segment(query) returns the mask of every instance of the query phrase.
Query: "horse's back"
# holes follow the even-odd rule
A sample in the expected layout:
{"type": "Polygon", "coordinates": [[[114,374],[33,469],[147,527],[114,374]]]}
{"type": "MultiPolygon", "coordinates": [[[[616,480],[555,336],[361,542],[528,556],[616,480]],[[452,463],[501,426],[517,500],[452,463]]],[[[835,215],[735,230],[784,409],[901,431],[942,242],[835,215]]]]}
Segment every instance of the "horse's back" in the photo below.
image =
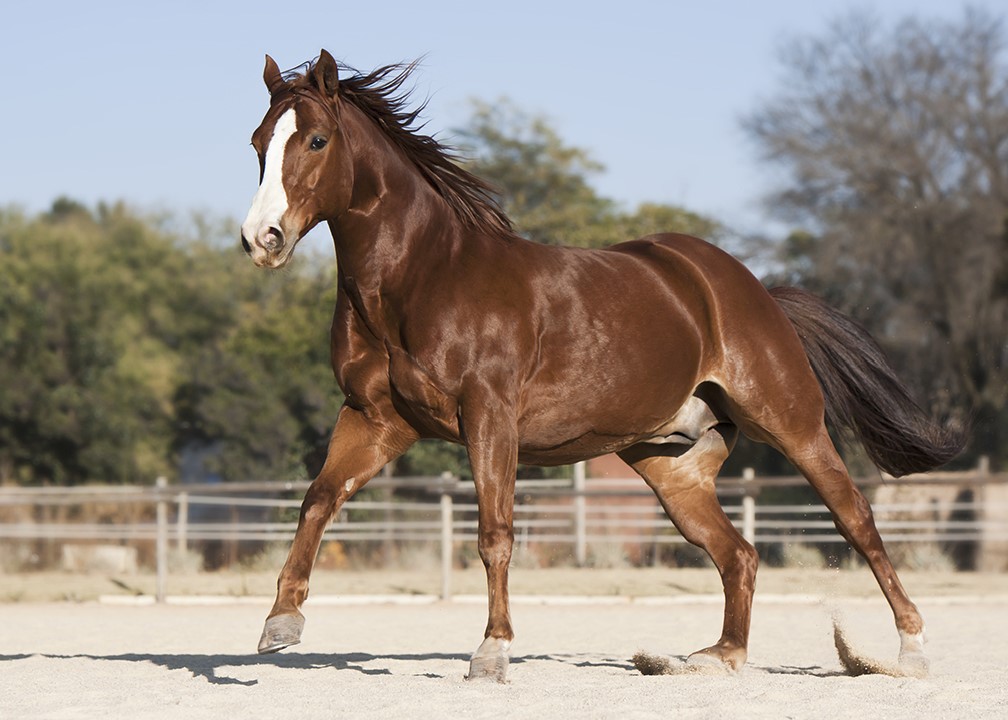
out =
{"type": "MultiPolygon", "coordinates": [[[[703,288],[706,302],[713,303],[731,287],[737,287],[741,290],[751,290],[762,285],[740,260],[710,242],[693,236],[675,233],[658,233],[605,248],[602,252],[620,254],[636,257],[661,269],[671,283],[680,278],[683,282],[688,278],[703,288]]],[[[700,287],[676,287],[677,291],[700,290],[700,287]]]]}
{"type": "Polygon", "coordinates": [[[782,334],[787,341],[794,335],[793,327],[767,289],[743,263],[731,254],[704,240],[686,235],[669,233],[653,235],[613,246],[607,250],[639,257],[654,265],[665,278],[668,285],[682,301],[692,303],[696,314],[704,316],[717,336],[713,340],[722,350],[749,336],[775,337],[782,334]]]}

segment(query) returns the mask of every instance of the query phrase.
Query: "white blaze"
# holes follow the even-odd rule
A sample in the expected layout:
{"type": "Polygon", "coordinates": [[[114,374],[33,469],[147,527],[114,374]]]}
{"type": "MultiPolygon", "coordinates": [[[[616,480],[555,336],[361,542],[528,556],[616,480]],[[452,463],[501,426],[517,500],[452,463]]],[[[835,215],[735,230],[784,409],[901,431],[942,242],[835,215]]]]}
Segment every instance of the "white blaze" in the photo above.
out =
{"type": "Polygon", "coordinates": [[[243,235],[252,243],[263,228],[271,226],[280,228],[280,222],[288,207],[288,199],[283,183],[283,165],[286,146],[297,127],[295,110],[291,108],[281,115],[274,127],[274,131],[266,150],[264,173],[261,183],[253,199],[251,207],[242,226],[243,235]]]}

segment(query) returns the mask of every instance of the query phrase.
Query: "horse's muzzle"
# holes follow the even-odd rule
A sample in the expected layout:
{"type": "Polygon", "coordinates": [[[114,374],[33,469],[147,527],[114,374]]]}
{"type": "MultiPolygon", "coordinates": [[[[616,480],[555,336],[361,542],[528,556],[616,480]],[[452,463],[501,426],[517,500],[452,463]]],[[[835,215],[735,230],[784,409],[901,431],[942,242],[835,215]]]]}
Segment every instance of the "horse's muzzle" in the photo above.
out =
{"type": "Polygon", "coordinates": [[[284,232],[277,226],[268,224],[251,231],[247,228],[243,228],[241,234],[241,245],[244,250],[259,267],[278,267],[284,265],[289,258],[290,253],[284,232]]]}
{"type": "MultiPolygon", "coordinates": [[[[267,225],[258,229],[253,236],[252,241],[255,245],[269,253],[277,253],[282,250],[285,244],[285,237],[283,231],[278,227],[271,225],[267,225]]],[[[247,253],[251,254],[253,250],[246,235],[243,230],[242,235],[242,244],[247,253]]]]}

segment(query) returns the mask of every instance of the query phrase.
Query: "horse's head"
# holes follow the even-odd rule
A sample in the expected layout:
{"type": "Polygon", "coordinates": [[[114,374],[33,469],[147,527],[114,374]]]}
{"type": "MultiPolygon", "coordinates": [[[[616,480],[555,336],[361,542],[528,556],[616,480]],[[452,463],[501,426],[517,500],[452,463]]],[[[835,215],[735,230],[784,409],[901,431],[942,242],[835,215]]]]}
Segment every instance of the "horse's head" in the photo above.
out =
{"type": "Polygon", "coordinates": [[[349,205],[352,180],[350,158],[339,123],[338,71],[336,61],[323,49],[319,58],[307,74],[289,81],[284,78],[274,60],[267,55],[264,79],[271,96],[270,108],[251,139],[260,161],[260,185],[241,229],[242,246],[259,267],[280,268],[288,262],[298,241],[320,221],[332,219],[349,205]]]}

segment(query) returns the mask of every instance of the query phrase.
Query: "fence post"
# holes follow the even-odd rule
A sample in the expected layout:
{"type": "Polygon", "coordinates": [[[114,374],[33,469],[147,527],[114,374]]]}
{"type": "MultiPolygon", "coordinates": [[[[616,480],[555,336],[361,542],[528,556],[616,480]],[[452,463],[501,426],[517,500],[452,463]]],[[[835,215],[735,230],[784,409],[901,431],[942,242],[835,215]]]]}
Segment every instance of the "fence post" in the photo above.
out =
{"type": "Polygon", "coordinates": [[[982,455],[978,459],[975,471],[976,480],[971,499],[975,509],[974,518],[978,533],[972,569],[983,572],[1000,572],[1004,570],[1008,555],[1008,537],[997,538],[1008,528],[1008,488],[991,484],[990,456],[982,455]]]}
{"type": "Polygon", "coordinates": [[[756,517],[755,500],[755,495],[753,491],[752,484],[755,477],[755,472],[753,468],[744,468],[742,476],[742,486],[743,490],[742,505],[742,523],[743,527],[742,532],[744,539],[750,544],[755,546],[755,521],[756,517]]]}
{"type": "Polygon", "coordinates": [[[181,557],[187,552],[188,510],[189,505],[188,498],[188,493],[182,492],[177,495],[176,499],[178,508],[177,511],[176,530],[177,538],[177,549],[181,557]]]}
{"type": "MultiPolygon", "coordinates": [[[[382,556],[384,565],[388,566],[392,563],[394,551],[394,514],[393,507],[394,489],[389,485],[381,491],[381,501],[385,503],[384,518],[385,528],[382,541],[382,556]]],[[[380,474],[383,479],[387,481],[393,477],[393,465],[389,462],[383,468],[380,474]]]]}
{"type": "Polygon", "coordinates": [[[453,503],[448,484],[453,477],[446,472],[442,477],[442,484],[440,500],[441,520],[441,600],[446,601],[451,599],[451,580],[453,561],[453,503]]]}
{"type": "Polygon", "coordinates": [[[587,563],[586,516],[586,499],[585,495],[586,483],[586,463],[582,461],[574,464],[573,468],[574,506],[575,552],[577,567],[584,567],[587,563]]]}
{"type": "Polygon", "coordinates": [[[168,539],[166,491],[167,487],[167,479],[162,476],[156,479],[157,496],[156,513],[156,602],[161,603],[165,602],[165,586],[167,570],[167,549],[168,539]]]}

